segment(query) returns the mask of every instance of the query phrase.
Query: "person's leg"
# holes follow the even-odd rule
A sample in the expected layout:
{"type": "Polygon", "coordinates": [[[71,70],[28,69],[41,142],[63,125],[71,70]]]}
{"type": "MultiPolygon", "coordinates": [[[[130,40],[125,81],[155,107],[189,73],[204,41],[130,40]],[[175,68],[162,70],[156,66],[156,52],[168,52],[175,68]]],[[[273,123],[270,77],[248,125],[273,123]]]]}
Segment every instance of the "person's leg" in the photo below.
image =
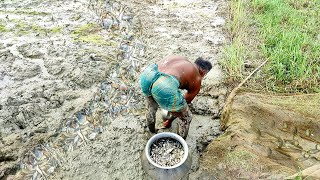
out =
{"type": "Polygon", "coordinates": [[[148,96],[150,97],[146,97],[147,111],[146,113],[147,125],[149,129],[152,133],[156,133],[155,126],[156,117],[156,113],[158,108],[158,104],[157,103],[153,98],[152,96],[148,96]]]}
{"type": "Polygon", "coordinates": [[[180,121],[179,122],[179,126],[178,133],[182,138],[186,139],[188,134],[189,129],[191,121],[192,121],[192,114],[189,108],[187,106],[187,109],[183,111],[179,117],[182,120],[180,121]]]}

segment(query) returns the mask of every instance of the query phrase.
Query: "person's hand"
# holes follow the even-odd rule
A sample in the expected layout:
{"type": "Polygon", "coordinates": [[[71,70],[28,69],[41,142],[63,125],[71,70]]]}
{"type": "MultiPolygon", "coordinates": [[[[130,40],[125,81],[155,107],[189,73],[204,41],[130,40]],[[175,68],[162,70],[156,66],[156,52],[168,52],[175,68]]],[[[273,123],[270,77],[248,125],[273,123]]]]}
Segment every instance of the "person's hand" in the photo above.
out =
{"type": "Polygon", "coordinates": [[[163,127],[166,128],[170,128],[172,123],[172,121],[168,119],[163,122],[163,127]]]}

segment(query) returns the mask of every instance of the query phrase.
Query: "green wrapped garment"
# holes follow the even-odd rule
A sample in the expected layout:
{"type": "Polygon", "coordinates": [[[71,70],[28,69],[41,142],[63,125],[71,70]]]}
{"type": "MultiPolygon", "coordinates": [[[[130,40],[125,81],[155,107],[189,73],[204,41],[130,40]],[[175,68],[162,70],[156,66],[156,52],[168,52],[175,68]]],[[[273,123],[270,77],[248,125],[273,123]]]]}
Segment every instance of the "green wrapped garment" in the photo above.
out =
{"type": "Polygon", "coordinates": [[[157,64],[150,64],[146,69],[141,75],[140,78],[140,84],[144,95],[148,96],[152,96],[157,103],[159,104],[160,108],[164,109],[171,112],[181,112],[185,107],[186,109],[187,104],[184,98],[180,89],[179,90],[180,83],[175,76],[165,74],[161,72],[159,72],[157,64]]]}

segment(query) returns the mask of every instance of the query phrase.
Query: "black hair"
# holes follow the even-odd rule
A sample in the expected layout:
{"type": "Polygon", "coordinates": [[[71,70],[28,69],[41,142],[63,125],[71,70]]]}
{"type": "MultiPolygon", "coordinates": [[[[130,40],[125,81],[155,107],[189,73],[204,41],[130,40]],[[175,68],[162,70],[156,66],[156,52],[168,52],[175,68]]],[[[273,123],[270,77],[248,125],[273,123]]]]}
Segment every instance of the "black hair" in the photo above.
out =
{"type": "Polygon", "coordinates": [[[195,65],[196,63],[200,68],[200,69],[204,70],[208,72],[212,69],[212,65],[211,62],[208,61],[203,59],[202,57],[198,57],[195,61],[195,65]]]}

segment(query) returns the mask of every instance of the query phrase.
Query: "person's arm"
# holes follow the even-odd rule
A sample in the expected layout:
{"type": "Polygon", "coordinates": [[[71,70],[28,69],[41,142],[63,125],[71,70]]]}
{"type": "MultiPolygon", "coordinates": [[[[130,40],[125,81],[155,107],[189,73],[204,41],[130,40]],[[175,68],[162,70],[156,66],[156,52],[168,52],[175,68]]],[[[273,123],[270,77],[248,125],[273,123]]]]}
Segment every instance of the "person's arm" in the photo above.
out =
{"type": "Polygon", "coordinates": [[[191,102],[199,92],[200,90],[201,83],[200,82],[196,84],[189,88],[189,89],[185,95],[184,97],[187,103],[188,104],[192,103],[191,102]]]}

